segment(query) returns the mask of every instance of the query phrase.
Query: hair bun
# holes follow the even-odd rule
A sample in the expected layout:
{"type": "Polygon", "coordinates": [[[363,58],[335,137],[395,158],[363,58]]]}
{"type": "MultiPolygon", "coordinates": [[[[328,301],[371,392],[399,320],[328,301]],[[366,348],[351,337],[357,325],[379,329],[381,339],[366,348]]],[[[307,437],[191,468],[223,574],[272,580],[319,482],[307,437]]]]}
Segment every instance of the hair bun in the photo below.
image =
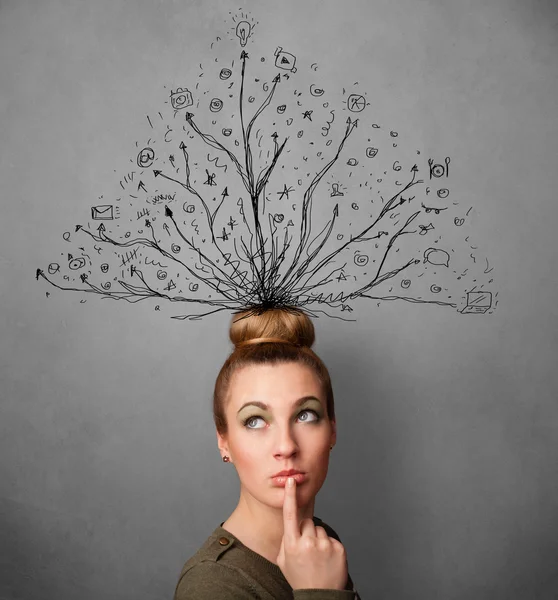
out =
{"type": "Polygon", "coordinates": [[[300,309],[288,307],[266,309],[260,308],[249,309],[236,314],[232,318],[229,334],[230,339],[236,348],[267,341],[278,343],[283,342],[311,348],[315,340],[314,326],[310,318],[300,309]]]}

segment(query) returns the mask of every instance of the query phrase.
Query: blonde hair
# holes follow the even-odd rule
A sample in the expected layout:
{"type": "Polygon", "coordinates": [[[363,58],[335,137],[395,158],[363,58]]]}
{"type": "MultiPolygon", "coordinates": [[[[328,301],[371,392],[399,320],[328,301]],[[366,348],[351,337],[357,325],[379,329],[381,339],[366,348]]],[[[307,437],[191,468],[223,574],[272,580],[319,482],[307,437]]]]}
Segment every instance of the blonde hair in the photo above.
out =
{"type": "Polygon", "coordinates": [[[311,369],[315,374],[322,385],[326,401],[327,413],[330,420],[335,420],[334,400],[331,382],[327,367],[311,348],[315,340],[315,333],[313,324],[309,317],[301,310],[289,307],[267,309],[249,309],[234,315],[231,322],[229,336],[235,348],[223,365],[216,379],[213,398],[213,413],[216,429],[221,436],[227,435],[228,427],[225,411],[232,377],[237,370],[250,365],[259,364],[298,363],[311,369]]]}

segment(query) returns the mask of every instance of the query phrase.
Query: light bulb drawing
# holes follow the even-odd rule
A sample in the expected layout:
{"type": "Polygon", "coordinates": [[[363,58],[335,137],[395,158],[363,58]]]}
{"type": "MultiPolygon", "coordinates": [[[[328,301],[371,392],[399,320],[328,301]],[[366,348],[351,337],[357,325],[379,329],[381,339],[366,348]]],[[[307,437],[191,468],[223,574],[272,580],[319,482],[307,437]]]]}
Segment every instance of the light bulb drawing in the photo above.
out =
{"type": "Polygon", "coordinates": [[[251,32],[251,28],[250,24],[246,21],[242,21],[238,23],[236,30],[236,34],[240,41],[242,47],[245,47],[247,41],[249,37],[251,32]]]}

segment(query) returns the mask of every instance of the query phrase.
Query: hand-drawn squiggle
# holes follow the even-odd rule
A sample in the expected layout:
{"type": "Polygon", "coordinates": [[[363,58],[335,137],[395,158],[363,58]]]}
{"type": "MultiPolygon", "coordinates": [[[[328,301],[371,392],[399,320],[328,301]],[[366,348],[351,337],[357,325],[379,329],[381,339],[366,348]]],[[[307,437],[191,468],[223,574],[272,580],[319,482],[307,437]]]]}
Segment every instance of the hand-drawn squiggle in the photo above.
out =
{"type": "Polygon", "coordinates": [[[224,165],[219,165],[218,162],[219,157],[217,156],[213,159],[211,159],[209,153],[207,155],[207,160],[210,162],[214,163],[215,167],[220,168],[224,168],[226,173],[228,166],[229,165],[223,164],[224,165]]]}
{"type": "Polygon", "coordinates": [[[335,119],[334,109],[329,112],[332,116],[332,117],[331,121],[326,121],[328,127],[324,126],[321,128],[323,132],[325,131],[326,132],[321,135],[326,138],[329,133],[331,126],[335,119]]]}

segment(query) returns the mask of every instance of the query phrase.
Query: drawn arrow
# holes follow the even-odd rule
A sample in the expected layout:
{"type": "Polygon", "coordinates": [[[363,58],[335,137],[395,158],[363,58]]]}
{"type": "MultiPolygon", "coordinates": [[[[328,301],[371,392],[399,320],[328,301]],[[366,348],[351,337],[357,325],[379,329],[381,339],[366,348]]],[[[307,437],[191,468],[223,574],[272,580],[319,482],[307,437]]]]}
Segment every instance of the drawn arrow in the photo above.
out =
{"type": "Polygon", "coordinates": [[[82,225],[76,225],[75,228],[75,232],[79,231],[82,227],[82,225]]]}
{"type": "Polygon", "coordinates": [[[411,172],[418,172],[418,170],[419,170],[417,165],[416,164],[411,168],[411,172]]]}
{"type": "Polygon", "coordinates": [[[224,200],[224,198],[229,196],[228,189],[226,186],[222,193],[222,197],[224,200]]]}
{"type": "Polygon", "coordinates": [[[162,171],[160,170],[154,170],[153,172],[155,177],[156,177],[162,173],[162,171]]]}
{"type": "Polygon", "coordinates": [[[166,205],[165,206],[165,216],[170,217],[174,216],[173,215],[173,213],[171,209],[166,205]]]}
{"type": "Polygon", "coordinates": [[[139,191],[140,187],[142,190],[147,192],[147,191],[143,182],[140,179],[140,181],[137,188],[139,191]]]}

